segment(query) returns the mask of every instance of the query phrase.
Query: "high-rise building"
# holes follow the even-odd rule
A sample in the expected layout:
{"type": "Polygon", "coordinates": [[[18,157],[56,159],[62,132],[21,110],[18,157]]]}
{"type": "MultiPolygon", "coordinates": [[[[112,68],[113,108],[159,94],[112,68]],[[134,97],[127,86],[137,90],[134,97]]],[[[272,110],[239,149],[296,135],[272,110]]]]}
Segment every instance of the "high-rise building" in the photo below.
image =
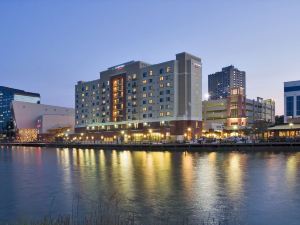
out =
{"type": "Polygon", "coordinates": [[[2,86],[0,86],[0,133],[6,132],[8,128],[9,124],[13,120],[12,115],[11,108],[11,104],[13,101],[17,101],[33,103],[40,103],[40,94],[36,93],[27,92],[25,91],[11,88],[2,86]]]}
{"type": "Polygon", "coordinates": [[[284,119],[285,123],[300,123],[300,80],[296,81],[284,82],[284,119]]]}
{"type": "Polygon", "coordinates": [[[184,52],[176,55],[177,59],[152,65],[141,61],[133,61],[112,67],[100,73],[100,79],[88,82],[79,81],[75,87],[76,91],[76,132],[88,132],[98,133],[103,139],[110,140],[119,136],[121,130],[124,135],[125,131],[127,139],[133,140],[150,139],[181,138],[185,136],[191,138],[200,135],[201,131],[202,109],[202,67],[200,58],[184,52]]]}
{"type": "Polygon", "coordinates": [[[212,74],[208,75],[208,86],[209,98],[214,100],[217,99],[227,98],[230,94],[231,89],[240,87],[244,89],[244,90],[246,94],[246,73],[243,71],[238,70],[238,69],[231,65],[231,66],[226,67],[222,68],[222,71],[212,74]]]}

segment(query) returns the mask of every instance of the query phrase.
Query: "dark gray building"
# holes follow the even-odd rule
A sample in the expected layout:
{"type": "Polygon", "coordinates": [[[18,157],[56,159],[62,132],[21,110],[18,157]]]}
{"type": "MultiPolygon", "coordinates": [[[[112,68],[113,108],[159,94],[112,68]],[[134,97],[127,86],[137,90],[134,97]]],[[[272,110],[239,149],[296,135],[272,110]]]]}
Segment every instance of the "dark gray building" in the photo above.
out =
{"type": "Polygon", "coordinates": [[[230,93],[230,89],[240,87],[244,88],[246,94],[246,73],[243,71],[241,71],[236,68],[232,65],[227,67],[222,68],[222,71],[211,74],[208,77],[208,88],[210,99],[216,99],[227,98],[230,93]]]}

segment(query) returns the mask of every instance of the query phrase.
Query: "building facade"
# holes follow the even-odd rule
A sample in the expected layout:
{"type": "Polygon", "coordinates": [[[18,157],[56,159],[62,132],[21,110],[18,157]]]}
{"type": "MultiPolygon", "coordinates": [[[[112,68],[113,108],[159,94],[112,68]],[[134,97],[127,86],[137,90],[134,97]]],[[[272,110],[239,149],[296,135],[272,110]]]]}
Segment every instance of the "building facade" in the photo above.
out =
{"type": "Polygon", "coordinates": [[[270,124],[270,125],[275,124],[275,102],[270,99],[265,100],[259,97],[256,99],[247,99],[244,92],[243,88],[232,88],[231,91],[231,95],[224,99],[209,100],[203,101],[203,122],[209,124],[216,123],[224,125],[224,129],[229,130],[238,130],[243,129],[247,127],[252,127],[256,121],[264,121],[270,124]]]}
{"type": "Polygon", "coordinates": [[[40,103],[40,94],[36,93],[27,92],[25,91],[11,88],[2,86],[0,86],[0,133],[6,132],[8,128],[9,124],[12,120],[13,119],[11,109],[11,105],[13,101],[17,101],[35,103],[40,103]]]}
{"type": "Polygon", "coordinates": [[[300,80],[296,81],[284,82],[284,122],[287,123],[300,123],[300,80]]]}
{"type": "Polygon", "coordinates": [[[74,109],[70,108],[48,105],[31,103],[27,102],[13,101],[12,104],[12,109],[15,131],[16,135],[15,139],[19,142],[30,142],[34,141],[41,140],[45,137],[50,137],[53,133],[54,130],[64,130],[70,132],[74,132],[75,118],[75,113],[74,109]]]}
{"type": "Polygon", "coordinates": [[[240,87],[244,89],[244,90],[246,94],[246,73],[243,71],[238,70],[238,69],[231,65],[231,66],[226,67],[222,68],[222,71],[212,74],[208,75],[208,86],[209,98],[213,100],[219,99],[226,98],[230,95],[230,90],[234,88],[238,88],[240,87]]]}
{"type": "Polygon", "coordinates": [[[201,59],[188,53],[183,52],[176,55],[177,59],[152,65],[141,61],[133,61],[112,67],[100,73],[100,79],[88,82],[79,81],[75,87],[76,127],[76,131],[82,133],[91,133],[98,134],[102,137],[110,140],[122,133],[126,132],[127,138],[131,140],[152,139],[155,135],[155,139],[176,138],[181,138],[185,136],[194,137],[201,134],[202,108],[202,68],[201,59]]]}

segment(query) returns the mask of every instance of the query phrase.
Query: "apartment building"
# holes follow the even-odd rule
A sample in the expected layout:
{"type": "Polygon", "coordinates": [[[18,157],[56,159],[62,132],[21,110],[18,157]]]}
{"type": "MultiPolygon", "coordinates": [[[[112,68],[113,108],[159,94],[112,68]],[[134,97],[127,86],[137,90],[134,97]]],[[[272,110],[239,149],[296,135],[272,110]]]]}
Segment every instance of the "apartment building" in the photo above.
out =
{"type": "Polygon", "coordinates": [[[213,74],[208,75],[208,86],[209,98],[213,100],[225,98],[227,98],[230,94],[231,89],[240,87],[244,89],[244,90],[246,94],[246,73],[245,71],[241,71],[233,66],[233,65],[230,66],[222,68],[222,70],[213,74]]]}

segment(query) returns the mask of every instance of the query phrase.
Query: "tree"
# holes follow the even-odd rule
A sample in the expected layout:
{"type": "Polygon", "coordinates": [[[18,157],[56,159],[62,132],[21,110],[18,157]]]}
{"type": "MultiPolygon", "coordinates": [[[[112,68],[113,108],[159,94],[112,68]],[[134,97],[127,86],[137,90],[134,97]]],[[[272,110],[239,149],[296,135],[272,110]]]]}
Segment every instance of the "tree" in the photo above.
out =
{"type": "Polygon", "coordinates": [[[284,116],[282,115],[279,116],[278,114],[276,117],[275,115],[275,125],[280,125],[284,124],[284,116]]]}
{"type": "Polygon", "coordinates": [[[264,138],[264,134],[267,130],[270,125],[271,125],[270,123],[263,120],[256,120],[258,121],[254,121],[252,128],[253,129],[253,133],[259,136],[260,137],[264,138]]]}

